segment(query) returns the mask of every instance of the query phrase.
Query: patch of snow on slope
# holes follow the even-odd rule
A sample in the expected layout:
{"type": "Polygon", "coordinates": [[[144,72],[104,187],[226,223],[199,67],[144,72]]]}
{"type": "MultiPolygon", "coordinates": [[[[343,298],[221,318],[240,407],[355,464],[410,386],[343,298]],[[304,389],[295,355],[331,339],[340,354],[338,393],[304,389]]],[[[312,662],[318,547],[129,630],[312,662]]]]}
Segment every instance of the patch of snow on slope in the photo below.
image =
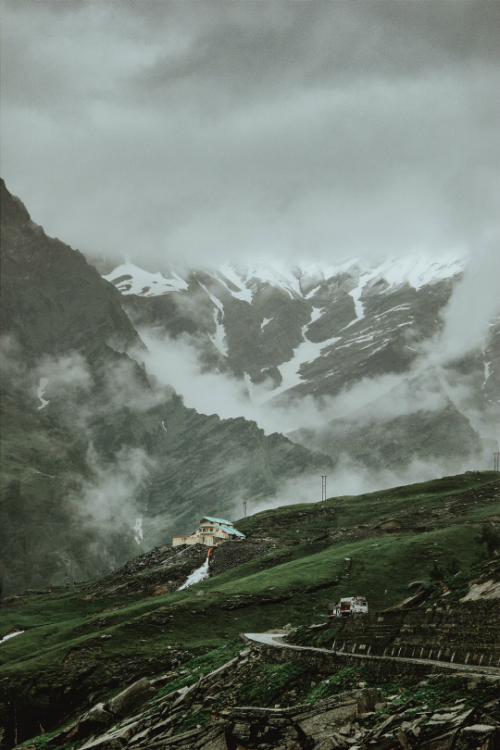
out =
{"type": "Polygon", "coordinates": [[[37,397],[41,400],[41,405],[37,407],[39,411],[46,407],[50,402],[44,399],[43,397],[46,388],[48,384],[49,380],[48,378],[40,378],[39,383],[37,390],[37,397]]]}
{"type": "Polygon", "coordinates": [[[375,335],[376,334],[368,334],[353,338],[347,341],[347,343],[338,346],[335,350],[349,347],[355,344],[362,343],[366,341],[372,341],[375,335]]]}
{"type": "Polygon", "coordinates": [[[214,320],[216,328],[216,334],[209,334],[209,338],[223,356],[227,356],[228,349],[225,343],[225,337],[226,337],[224,325],[219,320],[218,310],[223,318],[224,314],[223,306],[219,299],[209,292],[209,290],[200,282],[198,282],[210,298],[212,302],[217,309],[214,310],[214,320]]]}
{"type": "Polygon", "coordinates": [[[188,587],[201,581],[208,577],[209,571],[209,558],[208,555],[204,563],[190,575],[185,583],[176,590],[180,591],[188,587]]]}
{"type": "Polygon", "coordinates": [[[390,286],[402,283],[407,282],[417,290],[424,285],[437,282],[444,279],[449,278],[463,271],[465,266],[465,261],[461,258],[454,257],[450,256],[442,261],[432,261],[424,256],[418,257],[411,257],[393,259],[390,264],[384,271],[384,277],[390,286]]]}
{"type": "Polygon", "coordinates": [[[374,319],[377,319],[389,314],[390,313],[396,311],[404,311],[409,310],[411,309],[411,305],[407,303],[404,304],[400,305],[399,305],[388,310],[383,312],[383,313],[376,315],[373,316],[374,319]]]}
{"type": "Polygon", "coordinates": [[[233,265],[227,264],[219,267],[222,273],[237,286],[244,285],[251,296],[249,300],[250,303],[256,286],[255,282],[259,282],[270,285],[283,290],[293,299],[296,295],[301,296],[299,280],[291,273],[287,275],[264,263],[256,263],[252,265],[244,264],[233,265]],[[253,281],[253,289],[249,284],[253,281]]]}
{"type": "MultiPolygon", "coordinates": [[[[224,284],[230,293],[236,298],[251,303],[253,298],[253,294],[252,290],[246,288],[241,278],[239,278],[234,269],[229,263],[227,263],[219,267],[219,269],[230,282],[241,290],[238,292],[233,291],[225,284],[224,284]]],[[[223,283],[225,282],[221,279],[218,279],[223,283]]]]}
{"type": "MultiPolygon", "coordinates": [[[[491,373],[489,367],[490,369],[490,366],[491,362],[486,362],[485,360],[484,365],[484,380],[482,385],[483,389],[491,373]]],[[[43,407],[38,407],[41,408],[43,407]]]]}
{"type": "Polygon", "coordinates": [[[304,298],[307,299],[311,298],[316,292],[320,287],[321,285],[320,283],[319,285],[313,288],[310,292],[306,294],[304,298]]]}
{"type": "Polygon", "coordinates": [[[210,339],[212,342],[223,356],[227,356],[228,349],[225,343],[225,329],[223,324],[218,322],[218,316],[216,311],[214,311],[214,320],[216,327],[216,334],[209,334],[210,339]]]}
{"type": "Polygon", "coordinates": [[[8,640],[25,632],[26,631],[18,630],[16,631],[8,634],[1,639],[0,640],[0,644],[8,640]]]}
{"type": "Polygon", "coordinates": [[[149,297],[158,296],[173,292],[183,291],[188,289],[188,284],[175,272],[171,271],[171,278],[168,278],[159,272],[153,274],[140,268],[134,264],[128,263],[119,266],[103,278],[116,286],[119,291],[124,295],[135,295],[149,297]],[[129,277],[116,284],[114,281],[124,276],[129,277]]]}
{"type": "Polygon", "coordinates": [[[134,529],[135,534],[134,538],[138,546],[143,539],[144,538],[142,524],[142,517],[138,517],[135,522],[134,529]]]}
{"type": "Polygon", "coordinates": [[[349,294],[353,299],[355,306],[356,318],[341,330],[345,330],[359,321],[364,318],[364,306],[360,299],[364,286],[371,280],[382,275],[388,262],[387,262],[376,268],[370,272],[364,274],[359,277],[358,285],[354,289],[349,292],[349,294]]]}
{"type": "Polygon", "coordinates": [[[265,318],[261,324],[261,330],[263,330],[266,325],[270,322],[271,322],[272,318],[271,319],[265,318]]]}
{"type": "Polygon", "coordinates": [[[213,304],[218,308],[220,312],[224,315],[224,311],[223,307],[222,302],[209,291],[205,285],[204,285],[200,282],[198,282],[203,289],[210,298],[213,304]]]}
{"type": "Polygon", "coordinates": [[[313,323],[321,317],[323,313],[323,309],[321,308],[316,308],[312,307],[311,320],[309,324],[309,325],[313,323]]]}
{"type": "MultiPolygon", "coordinates": [[[[390,339],[385,339],[381,345],[372,351],[370,352],[368,356],[372,356],[379,351],[384,350],[382,349],[386,348],[386,344],[390,344],[390,339]]],[[[366,347],[362,347],[362,349],[368,348],[373,345],[373,344],[366,347]]]]}
{"type": "MultiPolygon", "coordinates": [[[[311,362],[321,356],[325,356],[323,350],[340,340],[342,337],[334,337],[322,342],[312,342],[306,339],[295,349],[293,358],[279,366],[278,369],[282,377],[282,382],[280,386],[269,393],[266,397],[265,401],[278,395],[283,392],[304,382],[301,377],[299,371],[302,364],[311,362]]],[[[303,336],[308,326],[306,325],[302,329],[303,336]]]]}

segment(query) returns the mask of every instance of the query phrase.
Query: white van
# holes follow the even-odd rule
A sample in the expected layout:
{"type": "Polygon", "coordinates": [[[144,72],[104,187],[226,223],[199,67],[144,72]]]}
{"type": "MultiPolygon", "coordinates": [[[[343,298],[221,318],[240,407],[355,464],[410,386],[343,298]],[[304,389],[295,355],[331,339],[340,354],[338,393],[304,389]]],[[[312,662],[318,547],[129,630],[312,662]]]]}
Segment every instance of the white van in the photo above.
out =
{"type": "Polygon", "coordinates": [[[342,598],[338,603],[329,605],[329,616],[334,616],[339,617],[349,615],[355,613],[368,613],[368,603],[365,597],[361,597],[352,597],[342,598]]]}

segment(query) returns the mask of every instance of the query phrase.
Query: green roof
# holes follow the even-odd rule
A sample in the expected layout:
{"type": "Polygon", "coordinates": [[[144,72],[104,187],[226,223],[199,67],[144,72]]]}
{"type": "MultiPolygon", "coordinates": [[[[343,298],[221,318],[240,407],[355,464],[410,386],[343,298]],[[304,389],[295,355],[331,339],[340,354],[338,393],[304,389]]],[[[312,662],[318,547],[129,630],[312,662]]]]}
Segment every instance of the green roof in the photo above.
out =
{"type": "Polygon", "coordinates": [[[221,524],[221,528],[227,533],[233,535],[239,536],[245,538],[245,535],[241,532],[234,528],[234,526],[229,527],[229,528],[222,525],[221,524]]]}
{"type": "Polygon", "coordinates": [[[213,523],[221,524],[229,526],[233,526],[232,522],[229,521],[224,519],[207,516],[205,516],[201,519],[202,521],[205,519],[213,523]]]}

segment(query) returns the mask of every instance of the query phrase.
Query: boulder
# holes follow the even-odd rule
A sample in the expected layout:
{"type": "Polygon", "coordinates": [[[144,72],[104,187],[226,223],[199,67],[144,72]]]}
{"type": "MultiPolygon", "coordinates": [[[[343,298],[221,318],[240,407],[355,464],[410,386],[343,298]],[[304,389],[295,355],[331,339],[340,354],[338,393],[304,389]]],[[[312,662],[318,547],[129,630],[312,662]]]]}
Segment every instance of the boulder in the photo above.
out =
{"type": "Polygon", "coordinates": [[[377,705],[382,701],[382,695],[378,689],[374,688],[364,688],[352,691],[351,695],[357,700],[358,706],[358,713],[363,714],[375,710],[377,705]]]}
{"type": "Polygon", "coordinates": [[[74,741],[102,731],[114,722],[114,716],[107,711],[104,703],[98,703],[86,713],[80,717],[72,724],[53,736],[47,743],[47,745],[56,746],[70,741],[74,741]]]}
{"type": "Polygon", "coordinates": [[[124,716],[132,709],[141,704],[157,692],[147,678],[142,678],[131,685],[108,702],[104,708],[108,711],[115,715],[124,716]]]}
{"type": "Polygon", "coordinates": [[[310,735],[317,741],[322,740],[332,733],[332,728],[354,720],[356,719],[358,711],[357,701],[354,699],[325,712],[317,714],[298,723],[300,728],[306,735],[310,735]]]}

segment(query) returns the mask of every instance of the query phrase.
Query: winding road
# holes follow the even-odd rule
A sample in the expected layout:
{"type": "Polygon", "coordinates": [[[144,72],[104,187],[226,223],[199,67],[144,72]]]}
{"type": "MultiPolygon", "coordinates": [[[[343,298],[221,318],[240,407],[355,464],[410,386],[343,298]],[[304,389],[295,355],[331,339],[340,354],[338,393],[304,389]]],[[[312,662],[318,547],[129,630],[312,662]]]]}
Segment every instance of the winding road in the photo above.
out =
{"type": "Polygon", "coordinates": [[[419,664],[426,664],[445,668],[457,672],[496,676],[500,678],[500,668],[494,667],[469,666],[469,665],[425,659],[417,659],[405,657],[383,656],[356,654],[343,651],[334,651],[327,649],[312,647],[298,646],[280,642],[275,639],[282,639],[286,634],[256,633],[244,633],[243,635],[247,640],[273,647],[319,652],[331,655],[347,656],[358,659],[386,660],[419,664]]]}

